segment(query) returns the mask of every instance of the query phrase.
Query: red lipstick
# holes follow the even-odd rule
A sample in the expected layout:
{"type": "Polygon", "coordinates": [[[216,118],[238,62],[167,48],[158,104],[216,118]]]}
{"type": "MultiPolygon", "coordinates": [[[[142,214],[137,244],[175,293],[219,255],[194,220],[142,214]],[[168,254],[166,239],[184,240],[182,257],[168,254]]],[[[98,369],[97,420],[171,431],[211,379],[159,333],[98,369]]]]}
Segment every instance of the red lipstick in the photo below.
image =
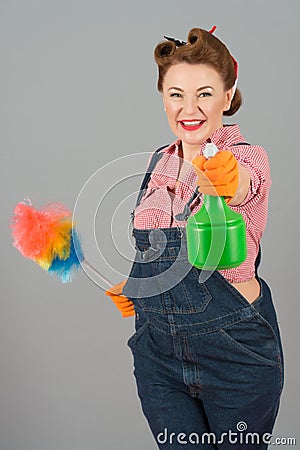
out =
{"type": "Polygon", "coordinates": [[[205,121],[199,120],[184,120],[179,122],[182,128],[187,131],[194,131],[200,129],[204,122],[205,121]]]}

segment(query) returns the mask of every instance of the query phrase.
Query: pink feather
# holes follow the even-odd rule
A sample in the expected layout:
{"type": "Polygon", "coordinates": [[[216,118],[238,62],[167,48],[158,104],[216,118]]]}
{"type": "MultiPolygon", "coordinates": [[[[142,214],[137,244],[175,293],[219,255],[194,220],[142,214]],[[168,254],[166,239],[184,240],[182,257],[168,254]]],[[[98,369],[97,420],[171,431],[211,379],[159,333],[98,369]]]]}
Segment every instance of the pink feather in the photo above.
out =
{"type": "Polygon", "coordinates": [[[35,260],[47,252],[51,243],[59,231],[59,227],[61,223],[65,233],[66,226],[66,222],[71,222],[71,212],[63,205],[59,203],[52,203],[39,210],[35,209],[31,204],[29,205],[22,202],[17,204],[14,211],[14,215],[11,221],[11,225],[12,235],[14,239],[13,245],[19,250],[24,257],[35,260]]]}

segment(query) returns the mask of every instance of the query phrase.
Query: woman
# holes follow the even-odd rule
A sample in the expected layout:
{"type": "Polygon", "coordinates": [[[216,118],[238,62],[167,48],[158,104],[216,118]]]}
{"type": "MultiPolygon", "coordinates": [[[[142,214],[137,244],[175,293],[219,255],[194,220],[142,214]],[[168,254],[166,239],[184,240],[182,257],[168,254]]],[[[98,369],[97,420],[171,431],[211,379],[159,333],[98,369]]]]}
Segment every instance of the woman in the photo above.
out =
{"type": "Polygon", "coordinates": [[[125,316],[135,314],[136,331],[128,342],[133,354],[137,387],[143,410],[159,449],[195,448],[195,444],[204,449],[218,448],[259,449],[267,448],[278,410],[283,383],[283,357],[276,315],[268,285],[258,275],[260,241],[266,223],[269,190],[271,183],[267,156],[263,148],[246,143],[237,125],[223,125],[223,115],[232,116],[241,106],[241,96],[237,86],[237,63],[223,43],[210,32],[195,28],[189,32],[187,43],[169,38],[155,48],[155,57],[159,71],[158,88],[161,93],[170,128],[177,138],[173,144],[154,152],[133,214],[136,255],[129,278],[107,292],[125,316]],[[247,259],[236,268],[208,272],[201,282],[201,271],[187,263],[185,225],[189,213],[195,214],[202,205],[202,194],[223,195],[229,206],[242,214],[246,224],[247,242],[247,259]],[[220,150],[210,160],[204,157],[203,152],[208,141],[214,143],[220,150]]]}

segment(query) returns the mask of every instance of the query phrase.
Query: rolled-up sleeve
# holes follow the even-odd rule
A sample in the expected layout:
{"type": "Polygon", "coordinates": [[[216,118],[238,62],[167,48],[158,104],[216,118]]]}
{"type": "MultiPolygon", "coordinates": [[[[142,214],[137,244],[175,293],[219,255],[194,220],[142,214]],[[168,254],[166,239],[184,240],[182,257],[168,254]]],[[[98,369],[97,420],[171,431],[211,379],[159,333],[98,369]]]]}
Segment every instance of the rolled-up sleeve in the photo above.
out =
{"type": "Polygon", "coordinates": [[[237,206],[241,207],[245,205],[257,196],[258,196],[257,200],[266,194],[267,194],[270,188],[271,184],[270,170],[268,156],[264,148],[260,146],[243,145],[241,146],[230,148],[233,154],[240,163],[250,171],[250,185],[246,196],[242,203],[237,206]]]}

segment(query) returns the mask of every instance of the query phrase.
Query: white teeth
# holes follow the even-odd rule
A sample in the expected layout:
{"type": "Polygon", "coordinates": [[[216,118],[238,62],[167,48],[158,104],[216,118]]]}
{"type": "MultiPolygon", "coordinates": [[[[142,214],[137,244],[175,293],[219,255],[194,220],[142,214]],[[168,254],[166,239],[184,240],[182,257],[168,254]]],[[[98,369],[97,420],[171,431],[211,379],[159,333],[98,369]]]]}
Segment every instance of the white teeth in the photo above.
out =
{"type": "Polygon", "coordinates": [[[186,126],[196,126],[201,124],[203,122],[201,121],[194,121],[184,122],[183,120],[183,124],[186,126]]]}

